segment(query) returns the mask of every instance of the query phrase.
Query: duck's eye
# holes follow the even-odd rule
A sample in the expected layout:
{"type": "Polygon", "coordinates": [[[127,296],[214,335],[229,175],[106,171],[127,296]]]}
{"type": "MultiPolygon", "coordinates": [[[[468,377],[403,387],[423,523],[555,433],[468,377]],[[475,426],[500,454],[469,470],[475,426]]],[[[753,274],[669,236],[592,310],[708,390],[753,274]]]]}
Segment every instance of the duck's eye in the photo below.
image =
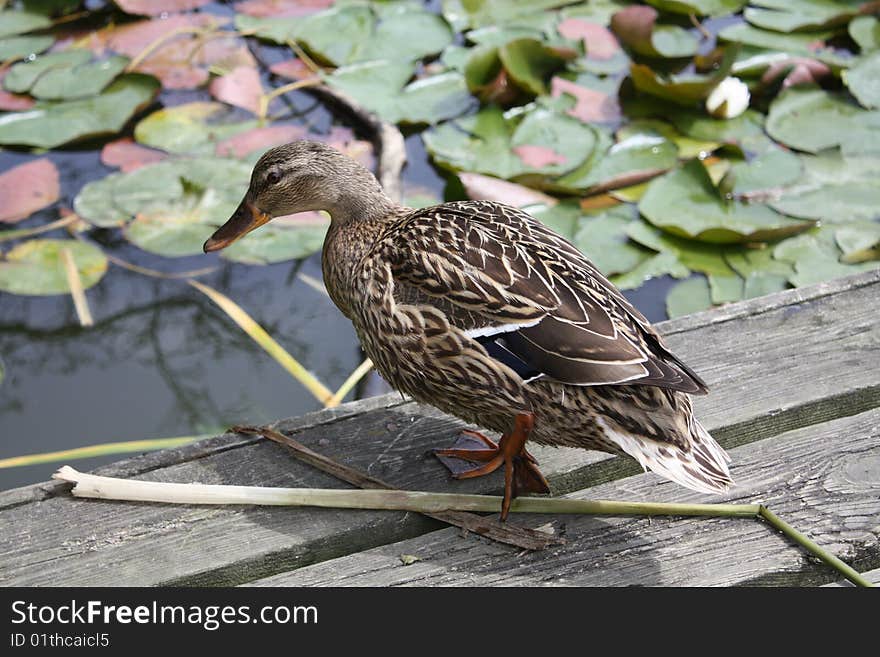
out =
{"type": "Polygon", "coordinates": [[[280,180],[281,177],[279,173],[274,171],[268,173],[266,180],[267,184],[272,185],[277,184],[280,180]]]}

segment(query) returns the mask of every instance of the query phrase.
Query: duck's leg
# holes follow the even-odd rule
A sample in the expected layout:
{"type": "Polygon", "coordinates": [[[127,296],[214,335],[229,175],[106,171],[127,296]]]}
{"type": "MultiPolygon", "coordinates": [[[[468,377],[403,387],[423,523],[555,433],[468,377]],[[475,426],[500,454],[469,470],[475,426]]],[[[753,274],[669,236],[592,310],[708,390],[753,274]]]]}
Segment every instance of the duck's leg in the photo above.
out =
{"type": "Polygon", "coordinates": [[[525,443],[534,424],[534,415],[530,413],[521,413],[516,416],[514,430],[501,436],[498,445],[478,432],[464,430],[453,448],[435,450],[435,453],[457,479],[471,478],[488,474],[504,465],[505,483],[504,497],[502,505],[501,519],[506,520],[512,499],[522,492],[550,493],[548,483],[537,467],[537,460],[525,450],[525,443]],[[468,468],[461,468],[452,458],[483,464],[468,468]]]}

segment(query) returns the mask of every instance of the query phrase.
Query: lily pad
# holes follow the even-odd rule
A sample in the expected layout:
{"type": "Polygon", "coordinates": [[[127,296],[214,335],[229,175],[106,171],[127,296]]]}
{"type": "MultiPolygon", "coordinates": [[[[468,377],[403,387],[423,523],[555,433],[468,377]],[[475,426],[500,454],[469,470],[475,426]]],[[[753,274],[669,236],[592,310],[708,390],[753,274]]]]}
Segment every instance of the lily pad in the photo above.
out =
{"type": "Polygon", "coordinates": [[[28,61],[18,63],[12,66],[3,80],[3,87],[11,92],[22,93],[30,91],[39,78],[49,71],[57,68],[68,69],[89,61],[92,56],[88,50],[75,48],[69,50],[45,54],[28,61]]]}
{"type": "Polygon", "coordinates": [[[879,263],[875,261],[856,264],[845,264],[840,261],[842,255],[835,242],[834,231],[829,228],[819,228],[809,233],[785,240],[774,248],[774,258],[792,263],[795,271],[788,280],[797,287],[834,279],[877,267],[879,263]]]}
{"type": "Polygon", "coordinates": [[[646,0],[649,4],[661,10],[685,15],[710,16],[722,16],[738,12],[749,0],[646,0]]]}
{"type": "Polygon", "coordinates": [[[699,139],[693,138],[680,133],[671,124],[655,119],[637,119],[628,122],[617,131],[617,141],[623,141],[635,135],[642,135],[660,137],[673,143],[678,151],[678,156],[683,159],[689,159],[697,157],[706,157],[721,145],[721,141],[699,139]]]}
{"type": "Polygon", "coordinates": [[[434,123],[461,115],[473,106],[475,101],[469,93],[463,77],[460,73],[452,71],[432,76],[406,84],[412,73],[410,64],[382,60],[341,67],[326,79],[327,83],[350,96],[361,105],[377,114],[386,121],[394,123],[434,123]]]}
{"type": "Polygon", "coordinates": [[[583,217],[578,223],[579,227],[571,242],[580,250],[607,276],[628,272],[655,255],[651,251],[630,240],[627,230],[631,223],[639,220],[633,216],[632,206],[621,205],[596,215],[583,217]]]}
{"type": "Polygon", "coordinates": [[[719,40],[739,43],[745,45],[768,49],[772,51],[783,52],[794,54],[811,54],[820,51],[824,46],[824,42],[834,35],[833,31],[797,33],[786,34],[774,31],[766,30],[743,23],[737,23],[723,28],[718,34],[719,40]]]}
{"type": "Polygon", "coordinates": [[[12,223],[27,218],[33,213],[56,202],[60,194],[59,175],[56,166],[47,158],[42,158],[12,168],[0,174],[0,222],[12,223]]]}
{"type": "Polygon", "coordinates": [[[34,97],[47,100],[60,100],[84,98],[96,95],[104,89],[120,74],[124,71],[129,60],[125,57],[113,56],[106,59],[90,63],[83,63],[67,67],[57,67],[47,71],[37,79],[30,91],[34,97]]]}
{"type": "Polygon", "coordinates": [[[880,50],[867,56],[851,69],[842,72],[842,76],[846,85],[863,107],[870,108],[880,108],[880,50]]]}
{"type": "Polygon", "coordinates": [[[667,313],[670,318],[689,314],[710,308],[712,304],[709,282],[704,277],[693,277],[675,284],[670,290],[666,298],[667,313]]]}
{"type": "Polygon", "coordinates": [[[635,222],[627,226],[627,235],[634,241],[652,250],[673,255],[680,264],[687,269],[701,272],[708,275],[725,276],[732,276],[736,271],[729,265],[727,260],[731,253],[736,253],[742,248],[737,245],[729,245],[711,244],[683,238],[669,234],[644,222],[635,222]]]}
{"type": "Polygon", "coordinates": [[[158,16],[164,14],[188,11],[208,4],[213,0],[115,0],[116,4],[124,11],[131,14],[158,16]]]}
{"type": "Polygon", "coordinates": [[[6,61],[26,58],[43,52],[53,45],[54,39],[49,36],[25,36],[21,37],[12,37],[0,39],[0,61],[6,61]]]}
{"type": "Polygon", "coordinates": [[[156,111],[140,121],[135,128],[134,136],[139,143],[173,153],[190,153],[207,154],[213,152],[218,142],[258,126],[258,121],[230,121],[231,112],[224,104],[213,102],[197,101],[156,111]]]}
{"type": "Polygon", "coordinates": [[[745,9],[744,16],[749,23],[758,27],[784,33],[830,28],[845,23],[858,12],[860,3],[843,3],[832,0],[799,0],[795,5],[789,0],[758,0],[752,2],[752,6],[745,9]]]}
{"type": "Polygon", "coordinates": [[[732,50],[727,52],[718,68],[709,74],[698,74],[690,73],[667,76],[657,73],[647,65],[632,63],[630,69],[630,73],[636,88],[644,92],[679,105],[691,105],[706,98],[711,92],[728,74],[735,58],[735,54],[732,50]]]}
{"type": "Polygon", "coordinates": [[[304,221],[301,225],[277,226],[271,223],[248,235],[223,251],[221,255],[225,259],[246,264],[268,264],[306,257],[321,249],[329,223],[316,224],[304,221]]]}
{"type": "Polygon", "coordinates": [[[257,36],[283,44],[291,40],[301,42],[312,55],[323,62],[337,66],[391,57],[396,62],[413,62],[440,52],[453,41],[453,35],[448,25],[437,15],[418,7],[404,4],[385,6],[379,5],[351,4],[337,6],[304,18],[255,17],[240,15],[236,16],[236,27],[241,30],[253,31],[257,36]]]}
{"type": "Polygon", "coordinates": [[[852,264],[876,260],[880,260],[880,222],[854,222],[838,228],[835,232],[835,239],[843,254],[840,261],[848,264],[852,264]]]}
{"type": "Polygon", "coordinates": [[[578,67],[593,73],[603,75],[611,75],[624,71],[628,65],[629,59],[622,49],[616,37],[604,24],[579,18],[572,17],[561,21],[556,27],[559,34],[563,37],[570,40],[581,40],[586,53],[585,58],[578,63],[578,67]]]}
{"type": "Polygon", "coordinates": [[[507,117],[497,108],[489,107],[474,115],[442,124],[422,134],[425,144],[435,161],[442,166],[458,171],[471,171],[508,179],[527,174],[537,174],[534,186],[575,168],[590,156],[597,142],[596,131],[571,117],[541,108],[534,108],[523,117],[507,117]]]}
{"type": "Polygon", "coordinates": [[[866,53],[875,50],[880,49],[880,19],[873,16],[860,16],[855,18],[849,23],[848,30],[850,35],[858,45],[862,53],[866,53]]]}
{"type": "Polygon", "coordinates": [[[459,178],[467,194],[469,199],[483,199],[507,204],[517,207],[536,205],[545,205],[549,207],[555,205],[558,200],[541,192],[528,187],[497,178],[476,173],[464,172],[459,174],[459,178]]]}
{"type": "Polygon", "coordinates": [[[52,295],[69,293],[70,289],[62,254],[63,250],[68,249],[72,255],[84,289],[94,286],[103,276],[107,268],[107,259],[99,248],[89,243],[72,239],[63,240],[49,239],[31,239],[16,246],[0,258],[0,290],[14,294],[27,295],[52,295]]]}
{"type": "Polygon", "coordinates": [[[0,38],[5,37],[28,33],[40,29],[45,29],[52,26],[52,22],[47,16],[37,13],[32,13],[24,11],[4,10],[0,12],[0,38]]]}
{"type": "Polygon", "coordinates": [[[28,111],[7,114],[0,118],[0,144],[13,144],[53,148],[74,141],[119,132],[134,113],[149,103],[157,92],[160,84],[153,78],[139,74],[126,74],[116,80],[99,95],[86,99],[57,102],[43,102],[28,111]]]}
{"type": "Polygon", "coordinates": [[[478,27],[493,25],[502,25],[524,16],[570,4],[570,0],[530,0],[526,2],[519,0],[442,0],[442,12],[447,21],[458,31],[478,27]]]}
{"type": "Polygon", "coordinates": [[[790,87],[781,93],[770,106],[766,124],[766,128],[770,136],[790,147],[812,153],[837,146],[858,152],[875,146],[880,149],[878,134],[880,130],[880,112],[863,110],[839,94],[834,94],[815,87],[790,87]]]}
{"type": "Polygon", "coordinates": [[[681,263],[674,253],[662,252],[646,259],[630,271],[622,275],[611,277],[611,282],[622,290],[634,289],[639,287],[647,280],[660,276],[669,275],[675,278],[684,278],[690,275],[690,270],[681,263]]]}
{"type": "Polygon", "coordinates": [[[698,38],[683,28],[676,25],[657,25],[658,13],[653,7],[634,5],[618,12],[611,18],[611,28],[620,40],[636,53],[649,57],[679,58],[692,56],[697,52],[699,44],[698,38]]]}
{"type": "Polygon", "coordinates": [[[733,183],[732,192],[739,197],[746,196],[750,198],[771,193],[778,194],[781,189],[794,183],[800,179],[803,171],[803,166],[799,157],[791,152],[775,147],[747,162],[736,162],[731,166],[730,173],[733,183]]]}
{"type": "Polygon", "coordinates": [[[551,47],[533,39],[518,39],[506,44],[497,51],[502,65],[516,85],[533,95],[539,95],[548,93],[547,82],[553,73],[563,68],[566,62],[575,56],[574,51],[564,51],[558,48],[551,47]]]}
{"type": "Polygon", "coordinates": [[[762,241],[779,238],[801,232],[811,227],[813,222],[796,220],[778,213],[765,205],[743,203],[737,200],[725,201],[719,194],[702,163],[695,160],[653,181],[639,204],[639,210],[652,224],[676,235],[713,243],[728,243],[762,241]]]}

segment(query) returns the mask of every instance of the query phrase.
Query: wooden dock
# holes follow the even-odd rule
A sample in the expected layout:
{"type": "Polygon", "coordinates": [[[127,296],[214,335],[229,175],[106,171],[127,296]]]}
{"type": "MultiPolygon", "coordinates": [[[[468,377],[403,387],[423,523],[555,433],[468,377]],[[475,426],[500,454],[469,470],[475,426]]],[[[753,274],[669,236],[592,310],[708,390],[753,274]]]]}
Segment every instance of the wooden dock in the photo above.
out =
{"type": "MultiPolygon", "coordinates": [[[[758,520],[722,518],[628,518],[512,515],[510,523],[551,531],[566,544],[528,553],[413,513],[255,507],[202,507],[73,499],[66,484],[49,481],[0,493],[0,585],[238,585],[275,586],[504,585],[833,585],[840,576],[758,520]]],[[[880,575],[880,270],[748,301],[659,324],[671,347],[709,383],[712,394],[695,399],[697,415],[732,455],[736,486],[724,501],[767,504],[777,514],[876,582],[880,575]]],[[[428,451],[448,444],[461,422],[391,394],[280,422],[275,427],[315,450],[403,489],[499,493],[500,474],[469,481],[453,481],[428,451]]],[[[99,474],[163,481],[273,486],[344,487],[338,480],[292,458],[283,447],[259,438],[228,434],[177,449],[152,453],[98,469],[99,474]]],[[[578,450],[534,448],[557,496],[648,501],[711,502],[723,499],[693,493],[642,470],[631,460],[578,450]]]]}

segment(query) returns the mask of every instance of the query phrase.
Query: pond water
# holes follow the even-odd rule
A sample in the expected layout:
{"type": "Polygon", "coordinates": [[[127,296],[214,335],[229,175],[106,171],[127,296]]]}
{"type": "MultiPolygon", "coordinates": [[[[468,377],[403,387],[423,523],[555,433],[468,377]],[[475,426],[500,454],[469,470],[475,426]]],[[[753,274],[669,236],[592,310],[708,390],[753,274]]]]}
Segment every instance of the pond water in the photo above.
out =
{"type": "MultiPolygon", "coordinates": [[[[149,278],[112,265],[112,271],[87,292],[95,326],[80,328],[70,296],[28,297],[0,293],[0,353],[6,377],[0,388],[0,458],[110,442],[214,433],[231,424],[265,422],[318,409],[321,405],[208,299],[183,281],[149,278]]],[[[216,271],[200,279],[241,304],[275,339],[331,389],[339,386],[362,359],[353,329],[325,295],[305,279],[321,279],[319,253],[302,261],[263,266],[235,265],[212,255],[170,259],[143,252],[112,232],[95,229],[90,234],[109,254],[138,265],[172,273],[216,265],[216,271]]],[[[47,154],[60,170],[62,191],[60,204],[69,208],[82,185],[113,172],[99,161],[102,142],[55,150],[47,154]]],[[[404,173],[406,189],[412,193],[427,190],[442,198],[446,181],[431,164],[418,134],[407,136],[408,163],[404,173]]],[[[665,318],[664,298],[673,280],[663,276],[626,295],[654,322],[665,318]]],[[[285,99],[300,122],[325,133],[337,119],[306,93],[291,93],[285,99]]],[[[55,464],[0,470],[0,490],[47,479],[55,464]]],[[[45,155],[22,150],[1,150],[0,172],[45,155]]],[[[169,105],[209,98],[206,92],[164,92],[158,102],[169,105]]],[[[57,219],[57,209],[39,212],[15,228],[37,226],[57,219]]],[[[77,467],[85,470],[121,457],[110,456],[78,461],[77,467]]],[[[260,46],[264,60],[272,63],[274,48],[260,46]]]]}

